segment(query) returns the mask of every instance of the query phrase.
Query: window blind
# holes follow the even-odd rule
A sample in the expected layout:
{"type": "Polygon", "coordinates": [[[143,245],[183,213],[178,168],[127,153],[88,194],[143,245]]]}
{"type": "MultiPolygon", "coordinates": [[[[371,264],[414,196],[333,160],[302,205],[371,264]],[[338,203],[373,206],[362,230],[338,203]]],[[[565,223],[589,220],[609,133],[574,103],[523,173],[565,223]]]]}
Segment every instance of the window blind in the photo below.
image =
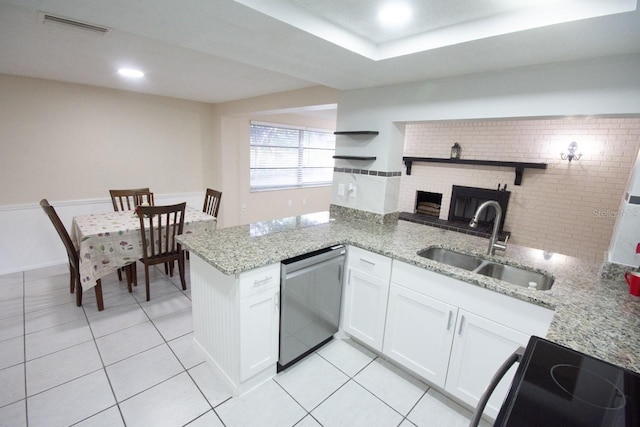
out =
{"type": "Polygon", "coordinates": [[[335,137],[332,132],[298,127],[252,122],[250,130],[250,191],[258,191],[317,186],[331,185],[333,174],[335,146],[335,137]]]}

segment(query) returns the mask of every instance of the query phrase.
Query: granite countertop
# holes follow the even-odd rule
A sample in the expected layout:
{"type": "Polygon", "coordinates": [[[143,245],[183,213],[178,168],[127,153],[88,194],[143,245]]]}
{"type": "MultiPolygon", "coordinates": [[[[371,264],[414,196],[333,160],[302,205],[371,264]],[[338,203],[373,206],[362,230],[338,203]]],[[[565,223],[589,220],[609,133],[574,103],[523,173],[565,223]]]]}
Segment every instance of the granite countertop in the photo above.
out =
{"type": "Polygon", "coordinates": [[[509,244],[506,252],[499,252],[493,257],[486,257],[488,241],[484,238],[403,221],[385,225],[356,220],[329,218],[329,212],[320,213],[222,229],[213,232],[178,237],[186,248],[195,253],[224,274],[235,274],[336,244],[352,245],[439,273],[516,298],[553,309],[555,314],[546,338],[550,340],[640,373],[640,298],[630,295],[622,271],[605,274],[600,264],[555,253],[509,244]],[[546,291],[532,290],[466,271],[418,256],[417,251],[431,246],[440,246],[518,266],[525,266],[551,273],[556,278],[553,287],[546,291]]]}

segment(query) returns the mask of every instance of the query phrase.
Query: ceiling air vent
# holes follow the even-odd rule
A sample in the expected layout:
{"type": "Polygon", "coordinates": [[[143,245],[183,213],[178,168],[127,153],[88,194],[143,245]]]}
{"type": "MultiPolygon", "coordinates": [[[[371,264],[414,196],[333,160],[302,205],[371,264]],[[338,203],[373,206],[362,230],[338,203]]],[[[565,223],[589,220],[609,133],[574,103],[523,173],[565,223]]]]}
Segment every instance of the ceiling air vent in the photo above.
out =
{"type": "Polygon", "coordinates": [[[105,34],[108,30],[107,28],[98,26],[69,19],[45,13],[41,13],[42,15],[43,23],[47,24],[48,23],[59,24],[68,26],[83,30],[89,31],[100,34],[105,34]]]}

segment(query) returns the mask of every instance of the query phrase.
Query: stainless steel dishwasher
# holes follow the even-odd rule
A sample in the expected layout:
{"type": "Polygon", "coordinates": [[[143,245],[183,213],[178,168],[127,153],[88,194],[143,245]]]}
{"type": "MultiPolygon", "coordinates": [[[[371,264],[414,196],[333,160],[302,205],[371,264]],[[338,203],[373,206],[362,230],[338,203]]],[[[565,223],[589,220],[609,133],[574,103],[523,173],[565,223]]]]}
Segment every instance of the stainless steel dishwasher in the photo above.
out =
{"type": "Polygon", "coordinates": [[[278,372],[290,366],[330,340],[339,327],[343,272],[346,251],[344,245],[337,245],[283,261],[281,265],[281,295],[279,353],[278,372]]]}

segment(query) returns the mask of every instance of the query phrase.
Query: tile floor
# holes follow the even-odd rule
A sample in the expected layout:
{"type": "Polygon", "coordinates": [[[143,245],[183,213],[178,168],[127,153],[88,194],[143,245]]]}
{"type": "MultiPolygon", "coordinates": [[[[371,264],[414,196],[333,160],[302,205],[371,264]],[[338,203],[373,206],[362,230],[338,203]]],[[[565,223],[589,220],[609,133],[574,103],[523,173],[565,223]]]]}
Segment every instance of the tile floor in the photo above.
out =
{"type": "MultiPolygon", "coordinates": [[[[335,340],[265,384],[239,398],[233,398],[193,346],[190,291],[181,291],[178,277],[168,278],[157,268],[152,272],[151,301],[145,302],[144,286],[138,286],[131,295],[114,274],[103,280],[105,310],[98,313],[93,292],[85,292],[83,308],[76,307],[69,291],[67,265],[0,276],[0,426],[185,426],[350,426],[467,426],[471,415],[469,411],[352,341],[335,340]]],[[[144,284],[143,269],[139,268],[139,282],[144,284]]]]}

